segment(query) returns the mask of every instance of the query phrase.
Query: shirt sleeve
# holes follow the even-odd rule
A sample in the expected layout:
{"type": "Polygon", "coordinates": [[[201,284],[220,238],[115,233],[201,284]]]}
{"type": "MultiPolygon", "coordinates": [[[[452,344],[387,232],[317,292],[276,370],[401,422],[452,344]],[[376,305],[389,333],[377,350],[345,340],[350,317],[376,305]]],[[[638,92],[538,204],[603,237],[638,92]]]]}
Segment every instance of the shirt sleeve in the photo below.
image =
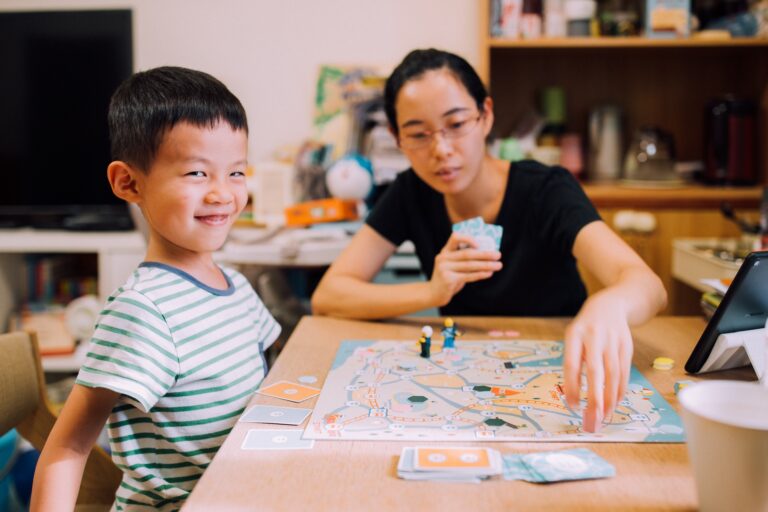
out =
{"type": "Polygon", "coordinates": [[[406,180],[410,171],[406,171],[399,174],[395,180],[378,201],[366,219],[366,223],[378,233],[395,245],[398,246],[409,238],[408,228],[409,224],[407,205],[408,184],[406,180]]]}
{"type": "Polygon", "coordinates": [[[179,372],[179,360],[169,327],[156,305],[143,294],[131,290],[122,292],[107,304],[101,314],[92,337],[86,359],[77,377],[76,383],[84,386],[105,388],[119,393],[143,411],[148,412],[173,385],[179,372]]]}
{"type": "Polygon", "coordinates": [[[537,221],[535,227],[554,249],[562,253],[571,254],[576,237],[582,228],[592,222],[601,220],[599,214],[576,179],[565,169],[558,167],[554,167],[549,170],[538,195],[537,221]]]}

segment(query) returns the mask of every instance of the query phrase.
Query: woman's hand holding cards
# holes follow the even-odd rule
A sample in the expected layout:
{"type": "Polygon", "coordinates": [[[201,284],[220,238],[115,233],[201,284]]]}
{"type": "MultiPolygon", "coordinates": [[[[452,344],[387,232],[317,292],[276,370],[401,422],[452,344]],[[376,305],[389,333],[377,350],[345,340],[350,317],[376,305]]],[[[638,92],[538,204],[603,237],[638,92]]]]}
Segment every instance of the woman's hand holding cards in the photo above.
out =
{"type": "Polygon", "coordinates": [[[500,251],[494,250],[480,250],[476,240],[469,234],[454,232],[440,253],[436,256],[434,268],[430,281],[436,305],[441,306],[449,303],[453,296],[461,290],[465,284],[489,278],[495,272],[502,268],[500,251]]]}

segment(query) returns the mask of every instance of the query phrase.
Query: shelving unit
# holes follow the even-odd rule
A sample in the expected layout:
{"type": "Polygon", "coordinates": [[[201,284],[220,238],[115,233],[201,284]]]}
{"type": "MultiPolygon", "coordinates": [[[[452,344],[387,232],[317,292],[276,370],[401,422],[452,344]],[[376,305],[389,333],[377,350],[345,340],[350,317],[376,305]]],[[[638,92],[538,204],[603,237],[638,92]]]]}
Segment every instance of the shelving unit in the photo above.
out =
{"type": "Polygon", "coordinates": [[[60,253],[97,254],[97,270],[98,292],[101,300],[106,300],[110,293],[123,283],[130,273],[143,258],[145,250],[145,242],[139,232],[83,232],[49,231],[25,229],[0,230],[0,326],[6,325],[10,313],[17,308],[22,295],[23,263],[24,255],[39,253],[51,254],[60,253]]]}
{"type": "MultiPolygon", "coordinates": [[[[684,39],[652,39],[641,37],[568,38],[525,40],[491,38],[489,28],[490,0],[484,0],[481,14],[481,56],[479,72],[491,91],[495,106],[497,134],[506,136],[530,106],[538,106],[538,93],[546,86],[562,86],[565,92],[568,129],[585,135],[590,111],[599,105],[610,104],[618,105],[624,113],[624,148],[629,144],[631,136],[639,127],[649,125],[660,127],[673,135],[679,161],[700,160],[703,154],[705,104],[727,92],[755,100],[760,106],[758,125],[763,138],[768,131],[768,39],[737,38],[728,40],[684,39]]],[[[762,143],[758,163],[761,182],[768,174],[768,144],[762,143]]]]}
{"type": "MultiPolygon", "coordinates": [[[[759,104],[758,127],[758,185],[768,182],[768,40],[744,38],[726,40],[686,39],[652,39],[641,37],[564,38],[527,40],[491,38],[490,33],[490,0],[481,1],[480,54],[479,70],[494,100],[495,134],[506,137],[529,108],[539,108],[539,92],[547,86],[561,86],[565,92],[567,130],[580,133],[586,147],[588,118],[592,108],[607,104],[619,105],[624,115],[623,147],[627,148],[635,131],[642,126],[657,126],[673,135],[678,161],[702,160],[704,152],[705,109],[708,102],[727,93],[752,99],[759,104]]],[[[672,276],[672,240],[689,237],[738,237],[739,229],[719,213],[720,201],[729,201],[742,214],[756,221],[762,186],[744,188],[694,187],[666,190],[638,190],[615,185],[595,186],[585,183],[586,192],[597,206],[604,220],[610,225],[616,213],[623,209],[641,209],[651,212],[657,220],[657,229],[650,234],[619,233],[661,277],[669,294],[668,314],[697,314],[699,293],[672,276]]],[[[584,273],[589,290],[599,289],[595,279],[584,273]]]]}

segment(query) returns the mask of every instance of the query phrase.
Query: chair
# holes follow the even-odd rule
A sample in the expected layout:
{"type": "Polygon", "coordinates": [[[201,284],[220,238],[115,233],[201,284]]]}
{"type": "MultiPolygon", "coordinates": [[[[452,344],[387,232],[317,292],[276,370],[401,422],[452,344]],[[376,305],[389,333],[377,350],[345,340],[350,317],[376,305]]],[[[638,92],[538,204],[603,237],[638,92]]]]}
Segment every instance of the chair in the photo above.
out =
{"type": "MultiPolygon", "coordinates": [[[[42,449],[56,419],[47,397],[37,338],[34,333],[19,332],[0,335],[0,436],[14,428],[38,450],[42,449]]],[[[76,511],[109,510],[121,479],[121,472],[102,448],[96,446],[89,455],[85,468],[77,502],[76,511]]]]}

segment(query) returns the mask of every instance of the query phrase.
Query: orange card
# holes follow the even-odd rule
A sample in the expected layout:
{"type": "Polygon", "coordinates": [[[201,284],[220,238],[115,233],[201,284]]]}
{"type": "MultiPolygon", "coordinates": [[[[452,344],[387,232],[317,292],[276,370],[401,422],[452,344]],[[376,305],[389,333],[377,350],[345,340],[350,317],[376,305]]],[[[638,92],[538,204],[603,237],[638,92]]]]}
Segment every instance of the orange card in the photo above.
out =
{"type": "Polygon", "coordinates": [[[256,391],[257,393],[294,402],[301,402],[318,395],[321,391],[316,388],[300,384],[287,381],[280,381],[256,391]]]}
{"type": "Polygon", "coordinates": [[[492,466],[487,450],[483,448],[417,448],[416,453],[415,468],[421,470],[437,470],[450,469],[452,470],[463,469],[487,468],[492,466]]]}

